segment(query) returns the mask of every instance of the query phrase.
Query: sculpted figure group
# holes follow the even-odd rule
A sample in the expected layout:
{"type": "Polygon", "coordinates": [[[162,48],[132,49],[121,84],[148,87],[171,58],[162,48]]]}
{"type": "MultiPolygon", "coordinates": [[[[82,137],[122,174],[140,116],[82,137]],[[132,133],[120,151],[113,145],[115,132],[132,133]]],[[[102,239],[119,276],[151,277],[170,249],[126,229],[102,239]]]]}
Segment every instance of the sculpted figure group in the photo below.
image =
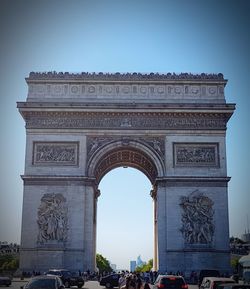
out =
{"type": "Polygon", "coordinates": [[[39,229],[38,239],[38,243],[42,244],[50,240],[66,241],[67,237],[67,208],[65,204],[66,200],[61,194],[55,194],[45,194],[41,199],[41,203],[38,209],[38,218],[37,222],[39,229]]]}
{"type": "Polygon", "coordinates": [[[181,231],[186,243],[191,244],[208,244],[212,242],[213,238],[214,230],[213,217],[214,213],[213,206],[213,201],[209,198],[201,193],[197,190],[188,196],[182,196],[180,204],[183,210],[182,219],[182,226],[181,231]]]}

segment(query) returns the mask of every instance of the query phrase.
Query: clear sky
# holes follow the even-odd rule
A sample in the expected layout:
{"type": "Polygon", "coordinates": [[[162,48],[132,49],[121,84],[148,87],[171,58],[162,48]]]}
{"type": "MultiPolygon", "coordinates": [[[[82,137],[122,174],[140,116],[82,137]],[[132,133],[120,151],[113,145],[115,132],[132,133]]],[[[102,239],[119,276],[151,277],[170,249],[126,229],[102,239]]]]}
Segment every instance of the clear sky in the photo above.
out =
{"type": "MultiPolygon", "coordinates": [[[[247,228],[247,215],[250,224],[250,152],[250,112],[250,1],[246,0],[187,0],[154,0],[150,1],[132,0],[84,0],[80,1],[70,0],[17,1],[7,0],[0,0],[0,121],[1,129],[0,156],[1,163],[0,180],[0,240],[20,243],[22,200],[22,182],[20,176],[24,170],[25,146],[25,133],[24,122],[16,108],[16,101],[26,101],[27,87],[25,80],[30,71],[109,72],[160,72],[223,73],[228,82],[225,92],[228,103],[236,103],[236,111],[228,123],[227,138],[227,153],[228,175],[232,177],[229,186],[230,235],[240,236],[247,228]]],[[[152,201],[149,195],[150,183],[144,175],[132,169],[120,169],[111,172],[104,177],[100,186],[102,194],[98,202],[98,239],[97,250],[120,268],[128,267],[128,261],[136,258],[140,253],[143,260],[147,260],[152,257],[153,246],[152,235],[152,201]]]]}

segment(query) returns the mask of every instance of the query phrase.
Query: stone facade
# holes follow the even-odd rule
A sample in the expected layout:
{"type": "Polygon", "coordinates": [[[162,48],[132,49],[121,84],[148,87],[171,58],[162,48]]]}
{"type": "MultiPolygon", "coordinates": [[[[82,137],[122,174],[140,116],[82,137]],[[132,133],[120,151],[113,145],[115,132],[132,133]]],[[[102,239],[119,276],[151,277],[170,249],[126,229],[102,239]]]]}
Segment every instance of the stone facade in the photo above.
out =
{"type": "Polygon", "coordinates": [[[42,271],[55,267],[79,270],[95,270],[97,200],[100,193],[98,189],[99,182],[106,173],[116,167],[129,166],[140,170],[148,177],[152,184],[151,196],[154,200],[154,267],[163,272],[180,270],[186,272],[212,267],[224,271],[229,271],[229,243],[227,185],[229,180],[227,176],[225,139],[227,123],[235,108],[234,104],[226,104],[224,90],[226,82],[222,74],[142,74],[138,73],[128,74],[92,74],[86,73],[76,74],[54,73],[31,73],[26,80],[28,84],[28,96],[26,101],[16,104],[25,121],[27,135],[25,169],[23,177],[24,187],[20,266],[23,271],[37,270],[42,271]]]}

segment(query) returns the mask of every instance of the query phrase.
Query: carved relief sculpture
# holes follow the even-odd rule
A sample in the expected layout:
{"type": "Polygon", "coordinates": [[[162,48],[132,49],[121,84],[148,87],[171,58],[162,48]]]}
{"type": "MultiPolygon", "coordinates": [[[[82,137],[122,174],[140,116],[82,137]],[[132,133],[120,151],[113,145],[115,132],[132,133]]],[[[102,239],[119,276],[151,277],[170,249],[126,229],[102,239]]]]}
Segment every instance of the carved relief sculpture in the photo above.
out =
{"type": "Polygon", "coordinates": [[[38,165],[77,165],[78,163],[78,143],[72,142],[65,143],[61,142],[56,143],[50,142],[35,142],[34,144],[33,155],[33,164],[38,165]]]}
{"type": "Polygon", "coordinates": [[[42,244],[45,242],[54,241],[63,242],[67,240],[67,229],[68,229],[67,225],[68,221],[67,216],[67,212],[68,210],[66,204],[66,200],[62,194],[53,194],[55,193],[48,194],[50,193],[42,195],[44,196],[41,199],[41,203],[38,209],[38,217],[37,222],[39,230],[38,237],[38,244],[42,244]]]}
{"type": "Polygon", "coordinates": [[[192,143],[175,143],[174,146],[174,151],[175,159],[174,157],[175,166],[217,166],[219,165],[218,156],[218,144],[208,144],[196,143],[198,144],[192,143]]]}
{"type": "Polygon", "coordinates": [[[213,206],[213,201],[209,198],[201,193],[197,190],[193,192],[188,196],[182,196],[180,199],[180,205],[183,211],[182,216],[182,226],[181,231],[185,240],[185,243],[190,244],[209,244],[213,241],[214,229],[213,217],[214,213],[213,206]]]}

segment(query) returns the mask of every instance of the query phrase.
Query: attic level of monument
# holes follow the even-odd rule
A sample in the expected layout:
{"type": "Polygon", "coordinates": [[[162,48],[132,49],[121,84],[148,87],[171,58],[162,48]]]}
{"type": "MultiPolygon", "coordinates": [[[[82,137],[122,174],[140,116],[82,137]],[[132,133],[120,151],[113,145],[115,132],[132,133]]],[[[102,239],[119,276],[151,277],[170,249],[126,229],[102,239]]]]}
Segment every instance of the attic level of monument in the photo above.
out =
{"type": "Polygon", "coordinates": [[[29,88],[27,101],[32,102],[54,102],[60,99],[61,102],[70,102],[115,103],[148,103],[152,104],[163,103],[221,103],[225,104],[224,92],[224,88],[227,82],[224,78],[222,74],[191,74],[187,73],[179,74],[173,74],[169,73],[165,74],[150,74],[130,73],[124,74],[116,73],[112,74],[104,73],[95,74],[85,73],[78,74],[62,73],[30,73],[30,76],[26,79],[29,88]]]}

